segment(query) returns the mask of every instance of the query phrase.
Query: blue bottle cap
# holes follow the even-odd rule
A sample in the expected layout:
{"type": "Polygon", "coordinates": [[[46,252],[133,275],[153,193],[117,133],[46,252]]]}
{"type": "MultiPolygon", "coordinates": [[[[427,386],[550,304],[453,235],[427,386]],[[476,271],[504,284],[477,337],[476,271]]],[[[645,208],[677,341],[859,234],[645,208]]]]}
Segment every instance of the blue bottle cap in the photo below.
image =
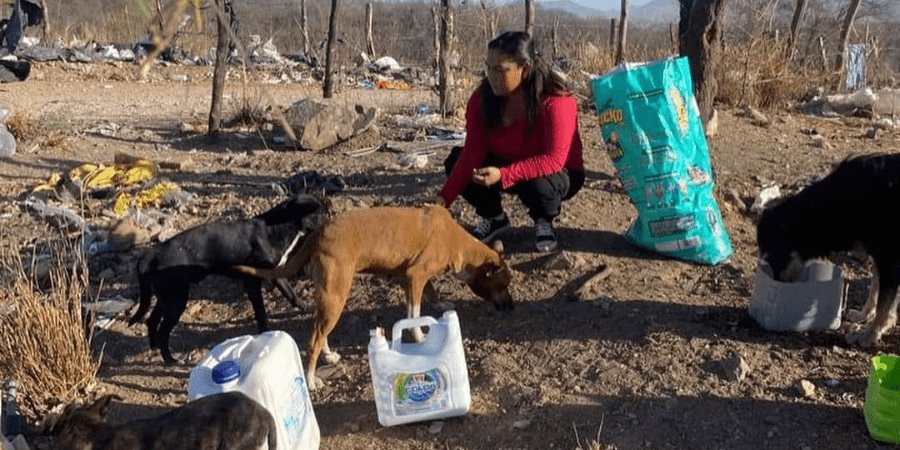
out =
{"type": "Polygon", "coordinates": [[[240,367],[237,362],[231,360],[227,360],[219,363],[212,368],[211,376],[213,381],[218,384],[223,384],[238,379],[240,376],[240,367]]]}

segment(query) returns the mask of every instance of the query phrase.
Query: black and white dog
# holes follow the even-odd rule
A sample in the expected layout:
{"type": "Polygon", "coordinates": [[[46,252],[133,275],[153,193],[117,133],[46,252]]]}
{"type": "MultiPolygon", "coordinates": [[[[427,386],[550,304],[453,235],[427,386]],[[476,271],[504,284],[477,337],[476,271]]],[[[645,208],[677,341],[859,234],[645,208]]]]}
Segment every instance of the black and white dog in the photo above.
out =
{"type": "Polygon", "coordinates": [[[850,321],[867,323],[862,332],[847,335],[847,343],[869,346],[877,345],[882,335],[897,322],[897,293],[900,282],[900,228],[892,217],[900,203],[900,154],[871,154],[844,159],[827,176],[764,211],[757,225],[757,239],[760,255],[772,268],[775,278],[782,281],[795,281],[800,275],[804,262],[812,258],[823,257],[833,252],[851,252],[868,256],[872,260],[874,267],[869,297],[862,309],[848,311],[847,317],[850,321]]]}
{"type": "MultiPolygon", "coordinates": [[[[137,266],[140,296],[139,307],[129,321],[130,326],[141,320],[148,311],[153,293],[158,300],[147,321],[150,348],[159,348],[165,364],[177,362],[172,356],[169,347],[169,336],[186,308],[191,284],[199,281],[211,274],[240,277],[253,309],[260,333],[268,330],[266,313],[261,294],[262,279],[236,273],[230,267],[237,265],[257,265],[272,267],[282,264],[295,249],[299,248],[303,238],[319,226],[325,219],[328,208],[324,200],[310,195],[298,195],[251,219],[211,222],[186,230],[151,248],[139,260],[137,266]]],[[[274,284],[293,305],[299,306],[296,295],[284,279],[277,279],[274,284]]]]}

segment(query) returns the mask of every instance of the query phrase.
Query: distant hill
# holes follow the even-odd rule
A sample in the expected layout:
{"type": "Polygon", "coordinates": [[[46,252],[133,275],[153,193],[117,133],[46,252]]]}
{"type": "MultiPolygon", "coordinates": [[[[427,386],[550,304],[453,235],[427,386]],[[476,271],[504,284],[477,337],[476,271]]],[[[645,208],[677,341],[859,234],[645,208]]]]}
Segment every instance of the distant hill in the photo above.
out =
{"type": "MultiPolygon", "coordinates": [[[[654,0],[644,5],[630,8],[629,13],[629,19],[634,23],[641,23],[645,24],[674,22],[678,20],[678,0],[654,0]]],[[[611,18],[621,16],[618,8],[603,10],[587,7],[571,0],[554,0],[536,3],[538,8],[549,11],[562,11],[578,17],[589,18],[611,18]]]]}

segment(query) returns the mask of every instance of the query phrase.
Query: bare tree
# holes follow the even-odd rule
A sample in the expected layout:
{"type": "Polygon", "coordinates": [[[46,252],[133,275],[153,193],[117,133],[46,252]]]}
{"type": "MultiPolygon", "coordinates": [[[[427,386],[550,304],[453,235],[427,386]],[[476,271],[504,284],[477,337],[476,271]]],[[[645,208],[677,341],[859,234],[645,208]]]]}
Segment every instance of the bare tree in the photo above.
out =
{"type": "Polygon", "coordinates": [[[615,64],[623,63],[625,59],[625,51],[627,28],[627,22],[628,0],[621,0],[621,6],[620,21],[618,33],[618,42],[615,60],[615,64]]]}
{"type": "Polygon", "coordinates": [[[787,58],[790,59],[793,57],[795,47],[797,40],[799,28],[804,13],[807,5],[807,0],[797,0],[791,25],[791,31],[789,41],[787,58]]]}
{"type": "Polygon", "coordinates": [[[215,0],[217,31],[217,36],[216,57],[213,80],[211,105],[208,122],[208,137],[212,139],[217,139],[220,133],[222,101],[225,80],[227,72],[227,58],[231,40],[227,18],[232,6],[230,0],[215,0]]]}
{"type": "Polygon", "coordinates": [[[712,115],[714,99],[718,91],[718,86],[715,76],[716,68],[721,48],[722,26],[722,16],[725,0],[679,0],[693,3],[690,8],[689,21],[685,32],[681,37],[681,54],[689,59],[691,74],[701,117],[705,125],[712,115]]]}
{"type": "Polygon", "coordinates": [[[525,32],[529,34],[529,35],[533,35],[533,27],[535,15],[535,0],[525,0],[525,32]]]}
{"type": "Polygon", "coordinates": [[[332,0],[331,5],[331,10],[329,18],[329,24],[326,44],[325,65],[325,72],[323,86],[323,98],[329,98],[333,97],[333,79],[334,75],[332,69],[334,64],[333,59],[334,59],[333,50],[336,31],[339,0],[332,0]]]}
{"type": "Polygon", "coordinates": [[[608,47],[611,53],[614,47],[616,39],[615,39],[617,27],[617,18],[610,18],[610,27],[608,43],[608,47]]]}
{"type": "Polygon", "coordinates": [[[438,86],[439,92],[439,110],[442,117],[446,117],[450,111],[450,87],[452,80],[450,69],[450,57],[452,49],[451,45],[453,33],[453,16],[450,0],[441,0],[441,37],[440,41],[438,86]]]}
{"type": "Polygon", "coordinates": [[[845,73],[844,62],[846,60],[846,56],[848,45],[850,32],[852,28],[853,22],[856,15],[863,0],[851,0],[851,3],[845,14],[840,36],[840,47],[838,50],[836,60],[836,69],[840,75],[838,81],[838,83],[845,73]]]}
{"type": "Polygon", "coordinates": [[[555,15],[552,31],[551,37],[552,45],[552,57],[555,62],[559,57],[558,37],[559,19],[559,15],[555,15]]]}
{"type": "Polygon", "coordinates": [[[306,0],[300,0],[300,28],[302,40],[303,52],[304,57],[309,58],[309,48],[310,50],[309,41],[308,26],[307,17],[306,0]]]}
{"type": "Polygon", "coordinates": [[[371,3],[366,3],[366,42],[367,52],[370,57],[374,57],[375,55],[374,39],[373,34],[373,7],[371,3]]]}

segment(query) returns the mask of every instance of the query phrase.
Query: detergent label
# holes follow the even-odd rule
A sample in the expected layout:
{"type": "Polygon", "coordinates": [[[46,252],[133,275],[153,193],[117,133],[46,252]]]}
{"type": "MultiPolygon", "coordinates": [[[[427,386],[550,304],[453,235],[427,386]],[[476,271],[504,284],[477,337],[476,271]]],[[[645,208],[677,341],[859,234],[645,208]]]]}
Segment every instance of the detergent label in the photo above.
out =
{"type": "Polygon", "coordinates": [[[307,410],[307,392],[304,378],[300,376],[295,377],[290,389],[290,393],[283,400],[283,404],[280,410],[282,413],[281,421],[288,438],[291,443],[295,442],[299,439],[306,421],[309,420],[306,416],[307,410]]]}
{"type": "Polygon", "coordinates": [[[393,378],[394,407],[397,415],[406,415],[438,410],[448,407],[448,392],[446,378],[440,370],[434,368],[423,372],[411,373],[398,372],[393,378]]]}

